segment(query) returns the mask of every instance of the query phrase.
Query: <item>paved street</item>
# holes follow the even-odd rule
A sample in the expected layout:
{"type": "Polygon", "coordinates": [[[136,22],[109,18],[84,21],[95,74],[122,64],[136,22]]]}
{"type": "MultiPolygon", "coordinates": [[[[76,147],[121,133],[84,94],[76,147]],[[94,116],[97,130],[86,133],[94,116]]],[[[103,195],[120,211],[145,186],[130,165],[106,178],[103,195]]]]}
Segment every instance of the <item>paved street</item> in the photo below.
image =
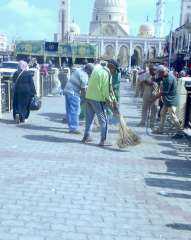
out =
{"type": "Polygon", "coordinates": [[[64,108],[64,99],[60,97],[49,97],[43,99],[43,106],[40,112],[32,113],[29,123],[19,126],[14,125],[11,114],[4,115],[0,122],[1,139],[0,146],[0,240],[191,240],[191,163],[190,159],[191,145],[186,139],[180,142],[172,141],[170,136],[154,136],[147,134],[144,128],[135,128],[140,120],[140,100],[135,99],[128,83],[124,82],[122,91],[121,108],[129,124],[142,137],[142,145],[131,147],[125,151],[119,151],[115,145],[117,137],[117,128],[112,125],[109,140],[115,143],[113,147],[103,149],[96,146],[99,140],[99,133],[94,133],[95,143],[90,145],[84,145],[80,143],[81,136],[72,136],[67,133],[67,126],[62,123],[64,108]]]}

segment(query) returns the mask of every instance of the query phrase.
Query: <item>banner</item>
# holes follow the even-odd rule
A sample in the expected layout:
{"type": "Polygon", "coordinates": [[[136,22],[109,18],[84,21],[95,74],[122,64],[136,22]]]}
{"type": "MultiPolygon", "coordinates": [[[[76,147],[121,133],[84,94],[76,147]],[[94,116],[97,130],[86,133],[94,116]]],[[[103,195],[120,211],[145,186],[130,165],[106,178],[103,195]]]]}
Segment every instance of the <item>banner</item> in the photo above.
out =
{"type": "Polygon", "coordinates": [[[73,56],[76,58],[97,58],[98,56],[98,47],[96,45],[86,44],[78,44],[73,46],[73,56]]]}
{"type": "Polygon", "coordinates": [[[97,58],[98,56],[98,47],[99,46],[86,43],[76,43],[70,44],[53,42],[35,41],[23,41],[19,42],[16,42],[16,49],[15,51],[18,56],[19,54],[26,55],[36,55],[43,56],[43,55],[55,57],[59,57],[80,58],[97,58]]]}
{"type": "Polygon", "coordinates": [[[57,52],[58,50],[58,43],[56,42],[45,42],[45,51],[50,52],[57,52]]]}
{"type": "Polygon", "coordinates": [[[18,54],[27,55],[43,55],[43,47],[44,41],[23,41],[19,42],[16,42],[16,51],[15,49],[17,56],[18,54]]]}
{"type": "Polygon", "coordinates": [[[68,44],[60,44],[59,47],[59,56],[64,57],[72,57],[72,46],[68,44]]]}

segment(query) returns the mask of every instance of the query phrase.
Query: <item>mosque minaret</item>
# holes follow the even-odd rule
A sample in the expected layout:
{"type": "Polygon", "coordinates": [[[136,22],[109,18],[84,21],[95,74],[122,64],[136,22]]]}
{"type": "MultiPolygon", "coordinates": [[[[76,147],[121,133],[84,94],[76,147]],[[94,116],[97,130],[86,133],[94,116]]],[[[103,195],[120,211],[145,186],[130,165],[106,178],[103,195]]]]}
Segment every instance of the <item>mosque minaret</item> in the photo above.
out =
{"type": "Polygon", "coordinates": [[[165,0],[157,0],[156,7],[156,12],[155,27],[155,36],[158,37],[164,37],[164,28],[165,22],[164,17],[165,17],[164,13],[165,5],[165,0]]]}
{"type": "Polygon", "coordinates": [[[70,0],[60,0],[59,18],[59,40],[63,42],[66,39],[70,29],[70,20],[71,22],[70,15],[70,8],[71,8],[70,4],[70,0]]]}

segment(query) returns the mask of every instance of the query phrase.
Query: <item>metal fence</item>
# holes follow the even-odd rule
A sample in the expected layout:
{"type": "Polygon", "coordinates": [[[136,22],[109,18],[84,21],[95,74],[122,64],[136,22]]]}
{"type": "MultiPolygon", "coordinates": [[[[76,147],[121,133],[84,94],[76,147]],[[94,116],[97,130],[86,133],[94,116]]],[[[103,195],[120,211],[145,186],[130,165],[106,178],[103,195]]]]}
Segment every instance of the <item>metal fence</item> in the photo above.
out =
{"type": "Polygon", "coordinates": [[[52,92],[54,85],[53,87],[54,83],[53,85],[54,79],[54,74],[55,74],[54,70],[49,70],[48,75],[46,76],[41,75],[40,80],[41,96],[48,96],[52,94],[52,92]]]}
{"type": "Polygon", "coordinates": [[[4,80],[2,79],[0,83],[2,84],[0,84],[1,98],[1,111],[2,113],[9,112],[12,110],[12,106],[13,92],[13,85],[12,81],[8,80],[4,80]]]}
{"type": "MultiPolygon", "coordinates": [[[[0,78],[0,95],[1,107],[0,112],[2,113],[9,112],[12,110],[13,94],[13,83],[11,79],[9,78],[0,78]]],[[[50,69],[47,76],[40,75],[40,79],[37,81],[40,81],[40,85],[39,83],[40,89],[40,96],[43,97],[50,96],[52,93],[54,86],[55,71],[50,69]]]]}

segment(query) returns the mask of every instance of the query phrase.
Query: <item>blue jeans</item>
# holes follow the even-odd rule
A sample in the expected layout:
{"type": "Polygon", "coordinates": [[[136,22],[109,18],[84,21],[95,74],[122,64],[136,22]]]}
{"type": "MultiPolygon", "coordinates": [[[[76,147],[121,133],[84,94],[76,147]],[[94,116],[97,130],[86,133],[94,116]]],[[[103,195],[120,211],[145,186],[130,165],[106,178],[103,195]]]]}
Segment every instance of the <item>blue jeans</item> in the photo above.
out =
{"type": "Polygon", "coordinates": [[[71,131],[73,131],[78,130],[79,126],[79,122],[80,108],[80,97],[78,96],[73,95],[68,93],[65,94],[66,104],[66,112],[67,120],[70,132],[71,131]]]}
{"type": "Polygon", "coordinates": [[[106,140],[108,129],[108,125],[107,110],[105,103],[100,102],[92,100],[86,100],[86,114],[85,119],[86,117],[86,123],[84,136],[85,138],[90,136],[90,132],[92,128],[92,126],[95,115],[97,115],[98,120],[101,128],[101,140],[104,141],[106,140]]]}

